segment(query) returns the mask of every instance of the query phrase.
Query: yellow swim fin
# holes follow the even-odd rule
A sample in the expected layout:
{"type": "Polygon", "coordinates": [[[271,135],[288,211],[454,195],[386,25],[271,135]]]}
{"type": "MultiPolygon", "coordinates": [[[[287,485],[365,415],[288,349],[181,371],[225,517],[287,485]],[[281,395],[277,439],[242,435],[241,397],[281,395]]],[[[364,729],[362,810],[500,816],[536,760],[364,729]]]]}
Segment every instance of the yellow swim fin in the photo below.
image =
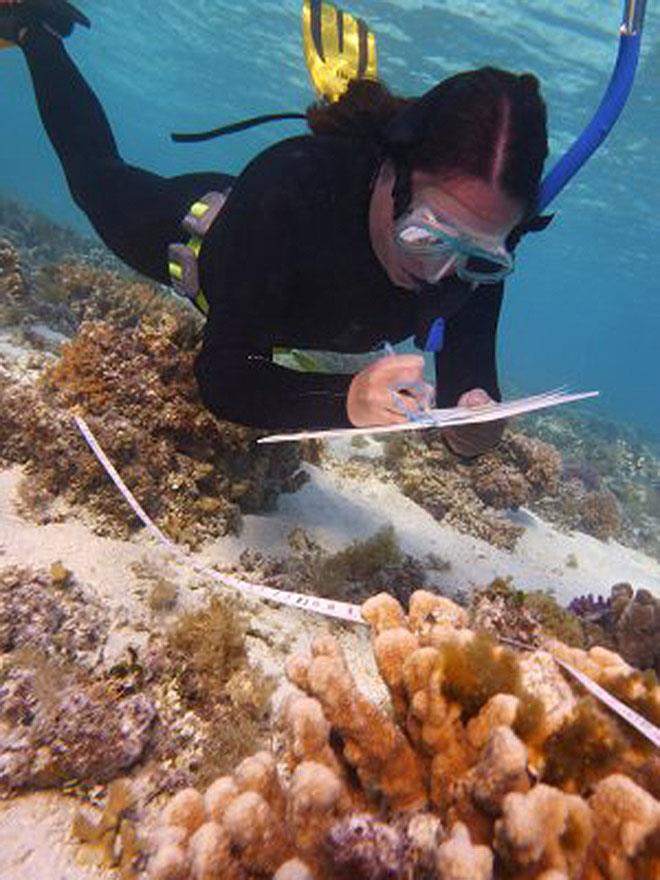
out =
{"type": "Polygon", "coordinates": [[[318,95],[331,103],[337,101],[345,91],[350,81],[357,79],[377,79],[376,39],[363,21],[322,0],[304,0],[302,15],[303,42],[306,64],[315,89],[318,95]]]}

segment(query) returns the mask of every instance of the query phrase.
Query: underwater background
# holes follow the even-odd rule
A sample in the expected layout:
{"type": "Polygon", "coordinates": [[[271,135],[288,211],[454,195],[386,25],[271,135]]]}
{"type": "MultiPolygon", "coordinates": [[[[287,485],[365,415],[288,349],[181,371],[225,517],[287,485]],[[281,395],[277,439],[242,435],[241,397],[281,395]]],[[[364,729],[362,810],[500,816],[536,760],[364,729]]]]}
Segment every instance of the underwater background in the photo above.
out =
{"type": "MultiPolygon", "coordinates": [[[[607,141],[551,207],[558,215],[543,235],[529,236],[519,250],[517,271],[508,283],[499,341],[500,374],[508,393],[535,393],[565,383],[578,390],[599,389],[603,396],[585,410],[659,436],[658,383],[660,194],[660,11],[652,6],[647,12],[640,67],[629,103],[607,141]]],[[[302,54],[299,0],[236,4],[215,0],[146,4],[131,0],[79,0],[78,6],[92,19],[92,32],[78,29],[67,45],[106,108],[125,159],[164,175],[214,169],[237,173],[258,152],[277,139],[303,132],[303,124],[274,124],[202,145],[176,145],[168,137],[170,131],[202,130],[259,113],[302,110],[314,99],[302,54]]],[[[609,0],[589,3],[505,0],[497,3],[424,0],[353,0],[347,8],[366,20],[378,37],[380,75],[395,92],[418,95],[440,79],[464,69],[489,64],[538,74],[548,106],[552,152],[547,171],[583,128],[602,96],[615,58],[622,4],[609,0]]],[[[11,197],[85,233],[88,223],[72,203],[57,162],[42,131],[23,58],[15,51],[0,52],[0,89],[3,123],[0,195],[11,197]]]]}

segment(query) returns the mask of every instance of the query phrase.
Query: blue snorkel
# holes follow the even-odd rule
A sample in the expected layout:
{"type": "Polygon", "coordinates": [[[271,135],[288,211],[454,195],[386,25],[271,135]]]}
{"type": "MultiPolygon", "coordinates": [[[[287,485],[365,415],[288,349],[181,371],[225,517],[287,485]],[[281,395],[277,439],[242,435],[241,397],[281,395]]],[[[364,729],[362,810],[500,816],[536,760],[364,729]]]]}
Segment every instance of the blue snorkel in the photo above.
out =
{"type": "Polygon", "coordinates": [[[592,119],[578,138],[542,181],[537,209],[540,214],[586,162],[606,138],[621,113],[632,87],[639,58],[646,0],[625,0],[620,35],[618,52],[614,69],[605,93],[592,119]]]}
{"type": "MultiPolygon", "coordinates": [[[[646,0],[625,0],[616,62],[604,95],[591,120],[569,149],[542,180],[536,210],[537,220],[545,219],[545,223],[540,222],[538,228],[543,228],[551,218],[539,218],[542,213],[557,195],[569,182],[604,141],[622,112],[633,85],[639,59],[646,0]]],[[[437,352],[443,347],[445,323],[443,318],[437,318],[430,327],[423,349],[428,352],[437,352]]]]}

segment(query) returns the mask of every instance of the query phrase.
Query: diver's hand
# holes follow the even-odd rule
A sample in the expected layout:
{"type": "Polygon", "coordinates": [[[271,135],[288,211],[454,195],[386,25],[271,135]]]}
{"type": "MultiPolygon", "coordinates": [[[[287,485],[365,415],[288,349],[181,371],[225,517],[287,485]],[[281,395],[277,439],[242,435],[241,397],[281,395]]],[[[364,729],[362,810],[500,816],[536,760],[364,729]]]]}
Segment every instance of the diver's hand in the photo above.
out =
{"type": "Polygon", "coordinates": [[[355,427],[363,427],[403,423],[408,420],[404,410],[413,412],[428,408],[432,403],[434,395],[434,388],[423,381],[424,361],[423,356],[391,354],[380,358],[355,375],[349,388],[346,407],[349,420],[355,427]]]}
{"type": "MultiPolygon", "coordinates": [[[[472,457],[482,454],[492,448],[500,441],[506,424],[506,420],[495,421],[447,428],[442,431],[442,438],[450,450],[461,457],[472,457]]],[[[462,394],[458,401],[456,406],[469,407],[479,407],[494,401],[483,388],[474,388],[462,394]]]]}

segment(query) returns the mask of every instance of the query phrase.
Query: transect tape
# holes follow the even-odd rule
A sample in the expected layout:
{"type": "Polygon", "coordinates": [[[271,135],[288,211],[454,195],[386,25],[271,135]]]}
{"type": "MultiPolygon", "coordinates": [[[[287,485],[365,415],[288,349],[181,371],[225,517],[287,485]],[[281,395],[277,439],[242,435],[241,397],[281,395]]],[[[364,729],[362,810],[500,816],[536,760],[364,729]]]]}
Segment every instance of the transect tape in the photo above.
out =
{"type": "Polygon", "coordinates": [[[193,556],[176,545],[155,525],[134,497],[116,470],[99,445],[84,419],[76,415],[74,419],[85,440],[125,499],[151,535],[179,559],[199,574],[209,578],[225,586],[229,586],[243,593],[261,599],[343,620],[366,625],[360,606],[348,603],[280,590],[266,586],[244,581],[227,574],[222,574],[195,561],[193,556]]]}
{"type": "Polygon", "coordinates": [[[558,658],[554,658],[556,662],[573,676],[588,690],[618,715],[624,719],[652,742],[656,747],[660,749],[660,729],[626,705],[614,697],[607,691],[583,673],[558,658]]]}
{"type": "MultiPolygon", "coordinates": [[[[85,440],[127,502],[149,532],[154,537],[181,561],[199,574],[250,596],[334,618],[366,625],[360,606],[276,589],[242,580],[206,567],[196,562],[192,556],[172,542],[152,521],[134,497],[100,446],[83,418],[76,415],[74,419],[85,440]]],[[[556,662],[573,676],[596,697],[650,740],[656,747],[660,748],[660,729],[614,697],[588,677],[564,661],[554,658],[556,662]]],[[[525,649],[529,650],[530,646],[502,638],[525,649]]]]}
{"type": "MultiPolygon", "coordinates": [[[[660,748],[660,729],[645,718],[620,701],[586,675],[568,663],[552,655],[555,662],[577,680],[591,693],[615,713],[634,727],[651,741],[656,747],[660,748]]],[[[532,646],[514,639],[502,637],[500,641],[526,651],[535,650],[532,646]]]]}

